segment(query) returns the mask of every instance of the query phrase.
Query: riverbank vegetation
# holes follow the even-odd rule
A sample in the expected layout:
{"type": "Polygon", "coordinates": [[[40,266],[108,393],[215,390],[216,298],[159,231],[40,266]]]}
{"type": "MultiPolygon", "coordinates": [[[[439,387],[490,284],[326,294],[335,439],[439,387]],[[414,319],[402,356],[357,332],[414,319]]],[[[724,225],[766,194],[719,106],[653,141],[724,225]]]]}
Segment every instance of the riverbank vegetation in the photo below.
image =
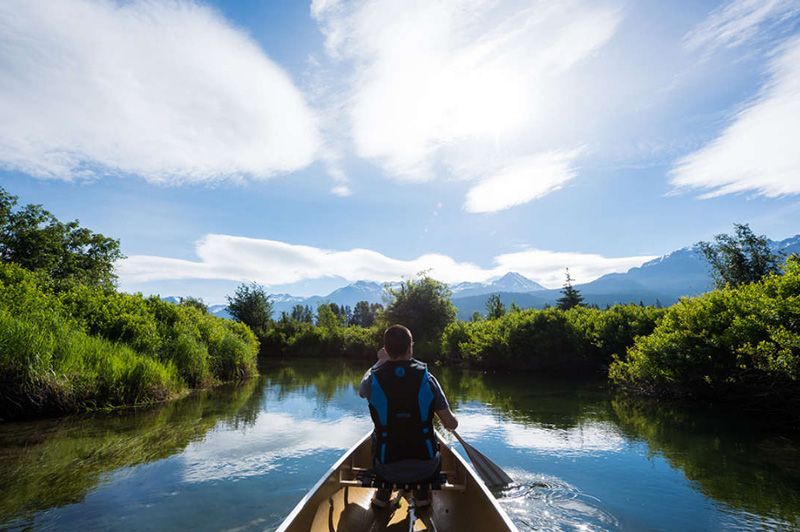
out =
{"type": "Polygon", "coordinates": [[[4,419],[69,412],[87,408],[100,408],[148,403],[180,394],[187,390],[256,374],[257,339],[245,325],[206,314],[191,306],[176,306],[154,297],[146,298],[76,283],[68,288],[64,283],[53,284],[48,278],[12,264],[0,264],[0,398],[0,416],[4,419]]]}
{"type": "Polygon", "coordinates": [[[800,266],[800,259],[792,257],[785,262],[782,273],[773,273],[758,282],[716,290],[694,298],[686,298],[667,310],[652,334],[637,338],[630,349],[616,358],[610,369],[610,379],[633,391],[654,395],[722,400],[738,399],[753,403],[763,402],[800,403],[800,266]]]}
{"type": "Polygon", "coordinates": [[[0,190],[0,419],[6,420],[72,412],[89,408],[103,408],[150,403],[181,394],[188,389],[205,387],[218,382],[255,375],[258,344],[254,334],[244,325],[212,316],[191,304],[176,306],[156,298],[116,292],[113,261],[121,257],[118,242],[80,227],[77,221],[64,224],[35,204],[17,208],[16,198],[0,190]]]}

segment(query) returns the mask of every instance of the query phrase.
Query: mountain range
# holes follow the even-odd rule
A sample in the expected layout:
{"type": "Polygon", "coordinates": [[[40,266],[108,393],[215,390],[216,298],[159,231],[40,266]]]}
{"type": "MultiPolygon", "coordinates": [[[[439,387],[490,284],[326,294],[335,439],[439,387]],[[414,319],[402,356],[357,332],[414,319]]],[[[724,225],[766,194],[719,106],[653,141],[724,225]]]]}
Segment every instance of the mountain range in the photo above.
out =
{"type": "MultiPolygon", "coordinates": [[[[587,304],[597,304],[600,308],[617,303],[642,303],[648,305],[659,303],[666,306],[676,303],[683,296],[692,296],[709,290],[713,283],[704,257],[697,246],[690,246],[672,252],[633,268],[624,273],[613,273],[605,275],[589,283],[575,285],[587,304]]],[[[464,320],[469,319],[475,310],[485,314],[485,305],[488,295],[496,293],[507,307],[513,302],[521,308],[541,308],[547,305],[553,305],[561,295],[561,289],[548,289],[518,273],[510,272],[489,283],[462,282],[451,285],[452,300],[458,311],[458,318],[464,320]]],[[[288,312],[296,305],[309,305],[314,309],[324,301],[354,307],[357,302],[383,303],[384,284],[367,281],[358,281],[335,290],[326,296],[299,297],[288,294],[274,294],[270,296],[275,316],[284,311],[288,312]]],[[[771,248],[787,256],[793,253],[800,253],[800,234],[781,241],[770,241],[771,248]]],[[[229,317],[225,305],[210,306],[210,311],[218,316],[229,317]]],[[[175,297],[166,299],[177,301],[175,297]]]]}

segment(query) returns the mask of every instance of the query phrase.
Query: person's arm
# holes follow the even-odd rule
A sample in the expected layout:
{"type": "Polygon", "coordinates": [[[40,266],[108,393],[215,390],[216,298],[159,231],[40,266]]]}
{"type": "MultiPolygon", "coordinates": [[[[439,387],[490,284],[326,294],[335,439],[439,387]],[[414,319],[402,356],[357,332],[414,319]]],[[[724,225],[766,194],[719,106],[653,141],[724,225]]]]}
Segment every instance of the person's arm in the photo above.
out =
{"type": "Polygon", "coordinates": [[[429,375],[429,382],[434,398],[434,407],[436,415],[438,416],[444,428],[451,431],[456,429],[458,425],[458,421],[452,411],[441,387],[437,380],[433,375],[429,375]]]}
{"type": "Polygon", "coordinates": [[[436,411],[436,414],[439,418],[442,424],[446,429],[451,431],[455,430],[458,426],[458,421],[456,417],[449,407],[444,409],[436,411]]]}

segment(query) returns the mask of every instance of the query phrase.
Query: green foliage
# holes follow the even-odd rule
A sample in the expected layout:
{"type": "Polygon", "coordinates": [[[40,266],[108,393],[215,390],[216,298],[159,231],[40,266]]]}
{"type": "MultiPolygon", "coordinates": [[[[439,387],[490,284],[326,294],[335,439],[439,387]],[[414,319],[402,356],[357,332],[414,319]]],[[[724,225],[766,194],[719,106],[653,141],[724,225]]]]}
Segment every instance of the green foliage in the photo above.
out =
{"type": "Polygon", "coordinates": [[[228,305],[227,309],[236,321],[243,323],[256,332],[266,329],[269,325],[273,311],[272,304],[263,286],[256,283],[250,283],[250,285],[243,284],[238,287],[233,297],[227,296],[228,305]]]}
{"type": "Polygon", "coordinates": [[[652,307],[643,308],[635,305],[618,305],[606,311],[578,307],[565,311],[555,309],[523,310],[508,314],[498,319],[453,323],[446,328],[442,341],[442,352],[447,361],[485,368],[557,369],[575,371],[588,371],[602,367],[610,361],[613,354],[623,352],[639,335],[651,333],[662,312],[652,307]]]}
{"type": "Polygon", "coordinates": [[[366,301],[359,301],[354,308],[352,317],[348,325],[354,325],[366,328],[368,328],[372,326],[378,318],[379,313],[383,310],[383,305],[377,303],[371,304],[366,301]]]}
{"type": "Polygon", "coordinates": [[[405,280],[398,289],[387,288],[385,293],[390,303],[387,307],[385,313],[386,320],[391,324],[401,324],[409,328],[414,336],[415,344],[414,348],[415,356],[422,358],[435,358],[439,355],[441,338],[446,327],[455,321],[456,309],[451,300],[451,293],[447,285],[433,279],[422,272],[417,280],[405,280]]]}
{"type": "Polygon", "coordinates": [[[333,334],[336,331],[344,327],[346,320],[346,316],[343,310],[343,308],[334,303],[323,303],[318,306],[317,313],[317,325],[333,334]]]}
{"type": "Polygon", "coordinates": [[[9,194],[0,186],[0,261],[4,263],[15,263],[30,271],[42,272],[54,281],[77,282],[94,286],[113,285],[116,280],[113,263],[124,257],[119,249],[119,241],[80,227],[78,220],[65,223],[60,221],[39,205],[31,204],[17,208],[17,197],[9,194]]]}
{"type": "Polygon", "coordinates": [[[15,417],[76,410],[96,406],[114,406],[149,402],[177,394],[189,387],[207,386],[218,381],[255,375],[258,344],[254,335],[246,326],[210,315],[190,306],[176,306],[154,297],[148,298],[77,284],[66,290],[62,283],[56,291],[47,279],[12,264],[0,264],[0,311],[3,315],[0,331],[0,380],[5,394],[0,399],[0,417],[15,417]]]}
{"type": "Polygon", "coordinates": [[[579,306],[583,306],[583,298],[580,294],[579,291],[572,286],[574,279],[570,276],[568,268],[566,270],[566,281],[561,291],[563,295],[556,302],[557,309],[566,310],[579,306]]]}
{"type": "Polygon", "coordinates": [[[784,274],[771,274],[759,282],[711,292],[695,298],[685,298],[669,309],[651,335],[638,338],[625,357],[620,357],[611,365],[610,376],[615,382],[645,393],[676,396],[690,396],[756,400],[797,400],[800,392],[797,382],[800,377],[800,258],[791,257],[784,263],[784,274]]]}
{"type": "Polygon", "coordinates": [[[259,334],[263,355],[272,357],[289,358],[335,358],[342,357],[363,360],[372,360],[382,344],[382,330],[377,325],[367,328],[356,326],[345,326],[340,319],[329,308],[321,306],[323,323],[319,326],[308,323],[289,320],[276,322],[268,329],[259,334]]]}
{"type": "Polygon", "coordinates": [[[209,310],[208,306],[204,302],[202,298],[197,298],[190,296],[180,298],[179,306],[187,306],[195,308],[199,310],[204,314],[208,314],[209,310]]]}
{"type": "Polygon", "coordinates": [[[721,289],[729,285],[734,288],[746,284],[758,281],[768,274],[779,272],[780,255],[772,252],[766,235],[757,236],[753,233],[748,224],[734,224],[736,235],[719,234],[715,236],[715,243],[699,242],[698,246],[708,262],[717,289],[721,289]]]}
{"type": "Polygon", "coordinates": [[[505,315],[506,311],[505,306],[502,302],[498,294],[493,294],[488,297],[485,307],[487,311],[487,319],[497,319],[505,315]]]}
{"type": "Polygon", "coordinates": [[[290,319],[298,322],[305,323],[313,323],[313,312],[310,306],[308,305],[303,306],[298,304],[293,307],[290,315],[290,319]]]}

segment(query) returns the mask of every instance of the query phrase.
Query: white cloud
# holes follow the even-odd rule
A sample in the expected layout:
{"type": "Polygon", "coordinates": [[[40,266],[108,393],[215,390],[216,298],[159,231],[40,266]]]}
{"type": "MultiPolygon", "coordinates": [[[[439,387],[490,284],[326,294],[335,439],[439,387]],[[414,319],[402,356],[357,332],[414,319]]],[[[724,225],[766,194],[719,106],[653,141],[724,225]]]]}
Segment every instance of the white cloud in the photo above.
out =
{"type": "Polygon", "coordinates": [[[470,189],[466,197],[465,209],[470,212],[495,212],[528,202],[546,195],[560,188],[568,181],[574,178],[577,172],[570,166],[576,153],[550,152],[534,156],[528,157],[515,161],[470,189]]]}
{"type": "Polygon", "coordinates": [[[313,161],[319,143],[315,117],[286,73],[262,52],[258,45],[212,10],[189,1],[160,2],[137,0],[129,2],[66,0],[55,2],[8,0],[0,5],[0,140],[0,165],[41,177],[72,179],[108,172],[138,174],[153,182],[164,183],[215,181],[221,179],[261,178],[302,168],[313,161]]]}
{"type": "Polygon", "coordinates": [[[688,49],[694,49],[704,46],[714,48],[722,46],[735,47],[756,36],[761,29],[781,22],[800,14],[800,3],[796,0],[731,0],[713,11],[708,18],[686,36],[684,42],[688,49]]]}
{"type": "Polygon", "coordinates": [[[182,279],[223,279],[241,281],[255,281],[267,286],[279,285],[326,277],[340,277],[351,281],[366,280],[381,282],[412,278],[420,271],[429,270],[432,277],[447,283],[466,281],[480,282],[511,271],[516,271],[546,286],[559,287],[564,281],[564,267],[569,267],[572,275],[580,283],[588,282],[606,273],[626,271],[655,257],[649,256],[614,258],[606,258],[599,255],[531,250],[497,256],[494,260],[496,268],[482,268],[469,262],[459,262],[447,256],[438,254],[424,255],[412,260],[397,260],[367,249],[337,251],[273,241],[223,235],[208,235],[197,243],[198,261],[139,255],[129,257],[118,264],[118,273],[124,283],[182,279]]]}
{"type": "MultiPolygon", "coordinates": [[[[445,168],[459,178],[476,179],[489,177],[487,188],[497,189],[491,183],[511,161],[524,161],[533,154],[570,150],[583,142],[563,132],[571,128],[561,110],[575,107],[564,98],[565,76],[606,44],[614,34],[620,21],[619,11],[608,2],[582,2],[466,0],[459,2],[439,0],[411,1],[377,0],[362,2],[342,0],[314,0],[310,9],[325,35],[328,53],[351,69],[346,90],[346,125],[356,155],[376,161],[393,177],[413,181],[428,180],[445,168]]],[[[553,190],[552,175],[540,171],[525,187],[526,203],[553,190]]]]}
{"type": "Polygon", "coordinates": [[[753,191],[769,197],[800,193],[800,150],[797,143],[800,138],[800,50],[800,38],[796,37],[783,46],[770,64],[770,80],[752,103],[734,117],[732,123],[709,145],[681,159],[671,172],[671,181],[674,186],[710,189],[704,198],[747,191],[753,191]]]}
{"type": "Polygon", "coordinates": [[[348,186],[344,185],[337,185],[331,188],[331,193],[341,197],[347,197],[352,195],[352,191],[348,186]]]}

